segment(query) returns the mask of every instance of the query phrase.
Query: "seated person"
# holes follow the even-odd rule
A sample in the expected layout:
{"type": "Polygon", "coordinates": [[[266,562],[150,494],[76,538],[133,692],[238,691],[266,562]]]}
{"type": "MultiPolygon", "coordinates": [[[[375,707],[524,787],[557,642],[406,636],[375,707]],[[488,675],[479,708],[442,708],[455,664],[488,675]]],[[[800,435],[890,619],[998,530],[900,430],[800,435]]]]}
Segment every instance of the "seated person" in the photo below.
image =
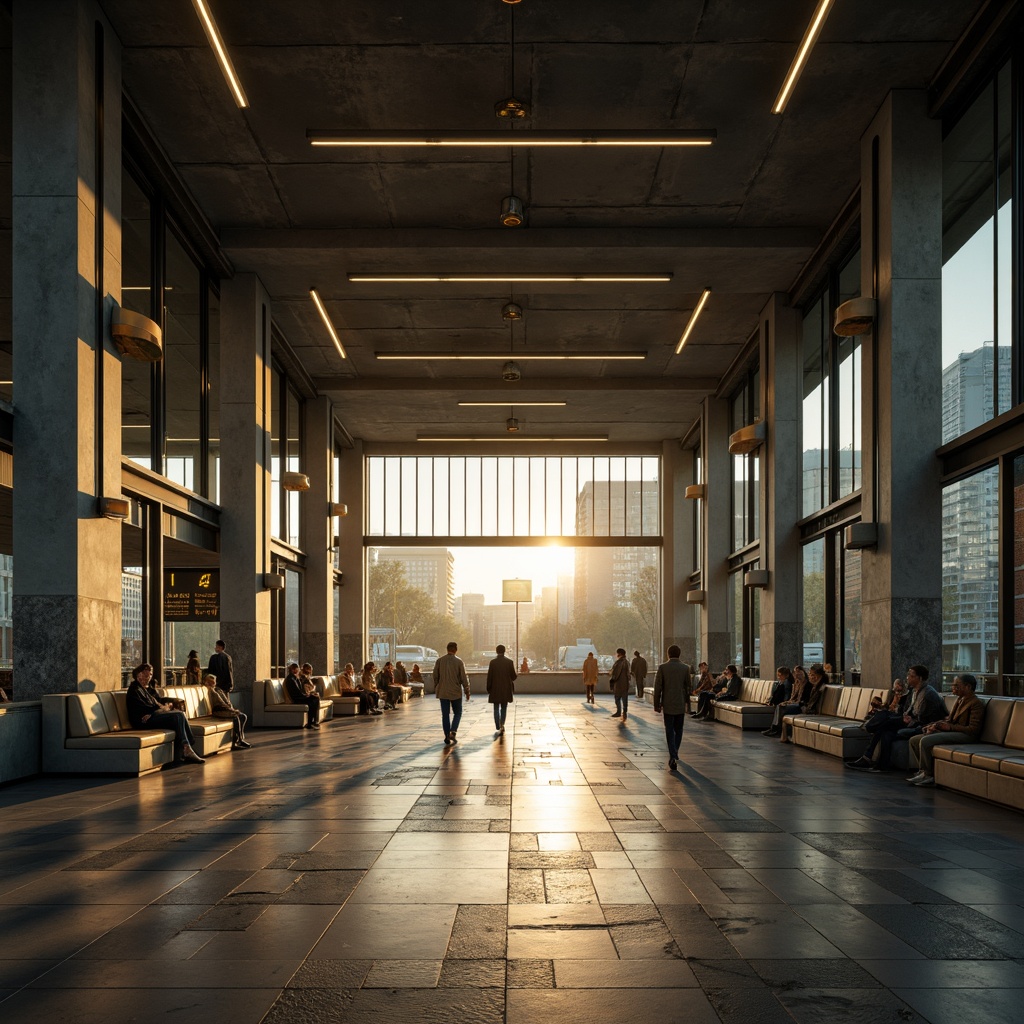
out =
{"type": "Polygon", "coordinates": [[[874,767],[874,753],[880,742],[882,732],[887,731],[895,732],[903,727],[903,716],[909,707],[910,695],[903,680],[897,678],[885,700],[877,696],[871,700],[871,709],[865,719],[864,728],[869,734],[869,742],[864,754],[859,758],[845,762],[847,767],[863,771],[881,770],[874,767]]]}
{"type": "Polygon", "coordinates": [[[786,666],[780,666],[777,670],[777,678],[768,700],[764,703],[768,706],[775,707],[790,700],[794,682],[792,671],[786,666]]]}
{"type": "MultiPolygon", "coordinates": [[[[819,714],[827,677],[823,666],[819,663],[814,663],[807,672],[809,691],[805,685],[804,692],[804,698],[797,712],[786,712],[790,714],[799,713],[806,715],[814,715],[819,714]]],[[[789,731],[782,717],[780,741],[787,744],[790,740],[789,731]]],[[[781,708],[788,705],[780,705],[781,708]]]]}
{"type": "Polygon", "coordinates": [[[397,704],[402,702],[403,692],[396,684],[392,663],[387,661],[381,671],[377,680],[377,688],[385,697],[385,710],[395,710],[397,704]]]}
{"type": "Polygon", "coordinates": [[[410,684],[414,683],[424,685],[424,681],[419,664],[413,664],[409,676],[409,680],[410,684]]]}
{"type": "Polygon", "coordinates": [[[151,664],[143,663],[132,670],[132,682],[127,689],[126,702],[128,717],[134,729],[160,729],[173,730],[175,734],[175,760],[181,762],[206,763],[194,750],[194,739],[185,714],[153,694],[151,684],[153,670],[151,664]]]}
{"type": "Polygon", "coordinates": [[[707,662],[702,661],[698,665],[697,674],[692,692],[694,694],[712,690],[715,684],[715,680],[712,674],[709,672],[707,662]]]}
{"type": "Polygon", "coordinates": [[[977,742],[982,730],[986,708],[976,695],[978,681],[973,674],[963,673],[954,678],[952,689],[957,698],[949,714],[946,718],[925,725],[919,734],[911,736],[909,743],[911,766],[919,770],[906,781],[916,786],[930,786],[935,784],[932,748],[937,745],[950,745],[977,742]]]}
{"type": "Polygon", "coordinates": [[[359,715],[378,714],[382,713],[373,706],[368,692],[358,687],[355,677],[354,664],[346,663],[342,674],[338,678],[337,687],[340,694],[344,696],[356,696],[359,700],[359,715]]]}
{"type": "Polygon", "coordinates": [[[288,673],[284,681],[284,689],[291,702],[297,704],[305,704],[307,708],[307,722],[304,728],[313,729],[319,729],[320,698],[316,691],[311,679],[306,679],[300,675],[298,663],[289,663],[288,668],[288,673]]]}
{"type": "Polygon", "coordinates": [[[377,689],[375,679],[375,663],[371,661],[365,664],[363,669],[358,687],[366,693],[372,709],[374,713],[381,713],[379,706],[380,695],[377,689]]]}
{"type": "Polygon", "coordinates": [[[723,674],[711,690],[699,692],[697,710],[690,716],[696,720],[713,721],[713,704],[722,701],[739,699],[743,681],[735,665],[728,665],[723,674]]]}
{"type": "Polygon", "coordinates": [[[232,722],[232,750],[251,748],[251,744],[245,740],[244,731],[248,718],[243,712],[233,706],[228,694],[217,687],[217,677],[212,674],[207,674],[204,679],[208,692],[213,716],[219,718],[230,718],[232,722]]]}
{"type": "Polygon", "coordinates": [[[879,729],[879,751],[877,759],[869,771],[882,772],[889,770],[892,748],[895,740],[907,740],[919,733],[928,725],[947,717],[945,704],[941,696],[927,681],[929,673],[924,665],[913,665],[907,670],[906,682],[909,692],[909,705],[895,728],[879,729]]]}
{"type": "Polygon", "coordinates": [[[773,737],[781,736],[783,719],[785,715],[798,713],[801,705],[810,694],[811,685],[803,666],[798,664],[794,666],[791,672],[792,683],[789,700],[776,704],[771,726],[767,729],[762,731],[762,735],[773,737]]]}

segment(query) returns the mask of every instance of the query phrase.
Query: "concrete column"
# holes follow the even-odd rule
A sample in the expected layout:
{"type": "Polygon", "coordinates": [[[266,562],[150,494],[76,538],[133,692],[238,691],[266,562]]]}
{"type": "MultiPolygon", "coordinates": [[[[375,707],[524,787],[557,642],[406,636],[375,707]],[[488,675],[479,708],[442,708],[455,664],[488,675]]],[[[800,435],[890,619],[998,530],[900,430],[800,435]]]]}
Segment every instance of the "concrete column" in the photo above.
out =
{"type": "Polygon", "coordinates": [[[876,514],[880,537],[876,550],[864,550],[862,562],[863,678],[868,685],[882,685],[917,661],[938,672],[941,666],[941,484],[936,449],[941,442],[941,316],[942,160],[940,123],[928,117],[925,92],[896,90],[887,97],[862,141],[862,293],[868,295],[877,276],[878,315],[873,335],[865,336],[863,397],[864,449],[864,520],[876,514]],[[872,256],[877,247],[877,268],[872,256]]]}
{"type": "Polygon", "coordinates": [[[760,567],[769,570],[769,584],[760,597],[760,649],[762,677],[772,677],[777,666],[798,664],[802,648],[802,568],[800,539],[796,524],[800,516],[800,496],[802,487],[800,358],[801,354],[801,323],[799,313],[787,305],[783,296],[776,294],[768,301],[760,316],[761,407],[767,426],[767,440],[761,455],[760,521],[762,526],[760,567]]]}
{"type": "Polygon", "coordinates": [[[301,651],[303,659],[311,663],[316,674],[332,674],[334,665],[333,586],[333,568],[331,564],[331,547],[336,520],[328,515],[331,500],[333,423],[332,402],[323,396],[305,402],[301,468],[310,477],[310,490],[301,496],[301,538],[306,557],[305,570],[303,574],[301,651]]]}
{"type": "Polygon", "coordinates": [[[339,566],[343,574],[342,583],[339,634],[340,661],[342,666],[349,660],[360,669],[366,659],[368,650],[365,591],[366,560],[363,543],[364,523],[364,472],[362,443],[356,440],[353,448],[342,452],[340,459],[340,500],[348,505],[349,515],[338,521],[339,553],[339,566]]]}
{"type": "Polygon", "coordinates": [[[702,652],[713,671],[720,671],[735,658],[735,652],[729,628],[728,609],[728,590],[729,584],[728,557],[732,550],[732,457],[728,451],[729,425],[729,403],[723,399],[707,398],[704,407],[702,438],[706,495],[702,512],[704,516],[704,552],[702,577],[706,596],[702,614],[702,652]]]}
{"type": "Polygon", "coordinates": [[[121,524],[98,516],[97,498],[121,495],[120,466],[121,377],[119,356],[108,340],[111,309],[120,298],[121,73],[119,44],[97,5],[85,0],[53,0],[45,4],[16,3],[13,8],[12,245],[13,368],[15,380],[13,527],[15,576],[13,605],[15,678],[19,698],[32,699],[46,692],[113,689],[120,686],[121,592],[121,524]]]}
{"type": "Polygon", "coordinates": [[[270,676],[270,594],[264,587],[263,574],[270,570],[270,343],[271,309],[269,296],[256,274],[241,274],[221,285],[221,489],[223,509],[221,526],[221,635],[233,659],[236,687],[246,691],[254,680],[270,676]]]}
{"type": "MultiPolygon", "coordinates": [[[[683,662],[693,663],[696,651],[693,608],[686,601],[690,574],[694,571],[693,534],[697,503],[684,499],[685,489],[693,481],[694,451],[681,449],[675,440],[663,442],[662,467],[663,539],[662,631],[665,649],[673,643],[680,645],[683,662]]],[[[663,659],[666,655],[663,650],[658,653],[663,659]]]]}

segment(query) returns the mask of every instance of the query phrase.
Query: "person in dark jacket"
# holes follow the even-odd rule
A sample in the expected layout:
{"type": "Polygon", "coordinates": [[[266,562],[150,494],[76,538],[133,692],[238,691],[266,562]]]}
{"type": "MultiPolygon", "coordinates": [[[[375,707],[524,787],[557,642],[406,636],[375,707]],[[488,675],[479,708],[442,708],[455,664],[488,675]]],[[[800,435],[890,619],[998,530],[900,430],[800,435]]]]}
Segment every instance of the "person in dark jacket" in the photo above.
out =
{"type": "Polygon", "coordinates": [[[489,703],[493,705],[496,734],[500,736],[504,735],[506,714],[508,703],[513,702],[514,682],[517,677],[515,666],[511,659],[505,657],[505,646],[499,644],[496,648],[496,657],[489,662],[486,685],[489,703]]]}
{"type": "Polygon", "coordinates": [[[233,666],[231,657],[226,653],[224,641],[219,638],[215,644],[215,652],[210,659],[207,674],[213,674],[217,679],[217,686],[226,692],[230,692],[233,688],[233,666]]]}
{"type": "Polygon", "coordinates": [[[669,759],[668,766],[672,772],[676,769],[680,743],[682,739],[686,714],[691,694],[691,682],[689,666],[681,662],[681,649],[677,644],[668,648],[668,661],[660,665],[656,672],[654,688],[654,709],[656,713],[663,713],[669,759]]]}
{"type": "Polygon", "coordinates": [[[907,669],[906,682],[910,695],[909,705],[902,718],[901,727],[895,730],[885,730],[880,733],[879,752],[876,762],[868,771],[888,771],[893,744],[897,739],[907,740],[923,731],[925,727],[947,717],[947,710],[942,696],[927,682],[929,673],[924,665],[912,665],[907,669]]]}
{"type": "Polygon", "coordinates": [[[713,703],[719,701],[736,700],[740,697],[743,681],[735,665],[728,665],[723,675],[710,691],[704,691],[698,694],[698,700],[697,711],[690,716],[697,720],[706,721],[714,721],[713,708],[713,703]]]}
{"type": "Polygon", "coordinates": [[[200,685],[202,682],[202,670],[197,650],[190,650],[187,661],[184,680],[186,685],[200,685]]]}
{"type": "Polygon", "coordinates": [[[767,702],[768,706],[775,707],[790,700],[792,693],[794,681],[792,672],[788,666],[780,666],[777,670],[777,678],[767,702]]]}
{"type": "MultiPolygon", "coordinates": [[[[806,715],[819,715],[825,687],[828,678],[822,664],[816,663],[808,669],[809,690],[805,687],[802,700],[798,708],[799,713],[806,715]]],[[[790,731],[783,719],[781,726],[780,742],[785,743],[790,742],[790,731]]],[[[791,711],[786,714],[797,713],[791,711]]],[[[787,705],[779,705],[783,707],[787,705]]]]}
{"type": "Polygon", "coordinates": [[[299,665],[291,662],[288,666],[288,673],[284,681],[284,689],[291,702],[295,704],[305,704],[307,708],[307,723],[305,728],[314,729],[319,729],[320,698],[311,681],[304,681],[299,673],[299,665]]]}
{"type": "Polygon", "coordinates": [[[617,657],[610,672],[610,681],[615,700],[616,710],[612,713],[612,717],[621,717],[621,723],[625,723],[627,718],[630,686],[630,672],[625,649],[617,648],[617,657]]]}
{"type": "Polygon", "coordinates": [[[232,749],[250,749],[251,745],[245,738],[244,731],[249,717],[233,706],[227,694],[216,685],[216,677],[207,673],[204,682],[209,692],[209,698],[213,717],[231,719],[233,735],[232,749]]]}
{"type": "Polygon", "coordinates": [[[776,705],[772,723],[768,729],[762,730],[762,735],[773,737],[781,736],[783,716],[797,713],[800,709],[800,705],[810,693],[811,685],[803,666],[798,664],[794,666],[791,673],[792,683],[789,699],[776,705]]]}
{"type": "Polygon", "coordinates": [[[153,673],[152,665],[143,663],[132,670],[132,682],[127,689],[126,702],[128,717],[134,729],[162,729],[173,730],[175,734],[175,760],[203,764],[205,760],[194,751],[194,739],[185,714],[153,695],[149,688],[153,673]]]}

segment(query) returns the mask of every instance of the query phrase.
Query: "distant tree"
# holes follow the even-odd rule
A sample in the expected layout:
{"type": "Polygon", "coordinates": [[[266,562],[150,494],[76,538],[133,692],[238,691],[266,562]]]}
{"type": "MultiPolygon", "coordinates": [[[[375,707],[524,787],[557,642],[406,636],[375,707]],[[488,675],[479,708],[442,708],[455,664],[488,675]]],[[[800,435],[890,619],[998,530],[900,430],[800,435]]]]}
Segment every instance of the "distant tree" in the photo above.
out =
{"type": "Polygon", "coordinates": [[[368,604],[369,626],[380,628],[395,628],[398,644],[420,643],[417,637],[432,615],[436,614],[431,598],[423,591],[410,585],[407,580],[403,566],[399,562],[385,561],[370,567],[368,579],[368,604]]]}
{"type": "Polygon", "coordinates": [[[417,635],[403,642],[418,644],[435,649],[440,654],[444,654],[448,643],[453,641],[458,644],[460,657],[467,660],[472,654],[472,633],[450,616],[438,614],[435,612],[425,618],[419,628],[417,635]]]}
{"type": "Polygon", "coordinates": [[[556,630],[555,617],[553,613],[546,613],[536,617],[521,635],[521,645],[534,659],[545,660],[554,666],[557,653],[555,649],[556,643],[560,646],[565,646],[573,641],[567,639],[566,626],[556,630]]]}
{"type": "Polygon", "coordinates": [[[642,650],[645,645],[650,653],[655,653],[655,643],[659,633],[658,625],[659,599],[658,569],[654,566],[645,566],[638,572],[634,585],[632,594],[633,608],[643,622],[646,628],[645,644],[637,644],[642,650]]]}
{"type": "Polygon", "coordinates": [[[594,631],[593,640],[601,654],[613,654],[618,647],[624,647],[630,656],[633,649],[646,647],[648,634],[646,625],[638,614],[632,609],[609,605],[598,617],[594,631]]]}
{"type": "Polygon", "coordinates": [[[823,573],[812,573],[804,576],[803,587],[803,635],[804,643],[820,643],[825,641],[825,585],[823,573]]]}

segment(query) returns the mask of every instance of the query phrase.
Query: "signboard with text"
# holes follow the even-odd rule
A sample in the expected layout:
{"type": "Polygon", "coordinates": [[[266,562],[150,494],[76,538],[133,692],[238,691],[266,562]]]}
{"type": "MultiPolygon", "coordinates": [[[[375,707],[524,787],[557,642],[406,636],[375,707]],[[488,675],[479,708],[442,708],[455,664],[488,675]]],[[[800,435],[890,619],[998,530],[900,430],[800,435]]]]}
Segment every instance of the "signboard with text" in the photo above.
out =
{"type": "Polygon", "coordinates": [[[218,621],[220,617],[219,604],[219,569],[184,569],[176,568],[164,570],[164,621],[218,621]]]}
{"type": "Polygon", "coordinates": [[[525,580],[515,579],[502,581],[503,602],[519,602],[528,603],[532,602],[532,580],[525,580]]]}

